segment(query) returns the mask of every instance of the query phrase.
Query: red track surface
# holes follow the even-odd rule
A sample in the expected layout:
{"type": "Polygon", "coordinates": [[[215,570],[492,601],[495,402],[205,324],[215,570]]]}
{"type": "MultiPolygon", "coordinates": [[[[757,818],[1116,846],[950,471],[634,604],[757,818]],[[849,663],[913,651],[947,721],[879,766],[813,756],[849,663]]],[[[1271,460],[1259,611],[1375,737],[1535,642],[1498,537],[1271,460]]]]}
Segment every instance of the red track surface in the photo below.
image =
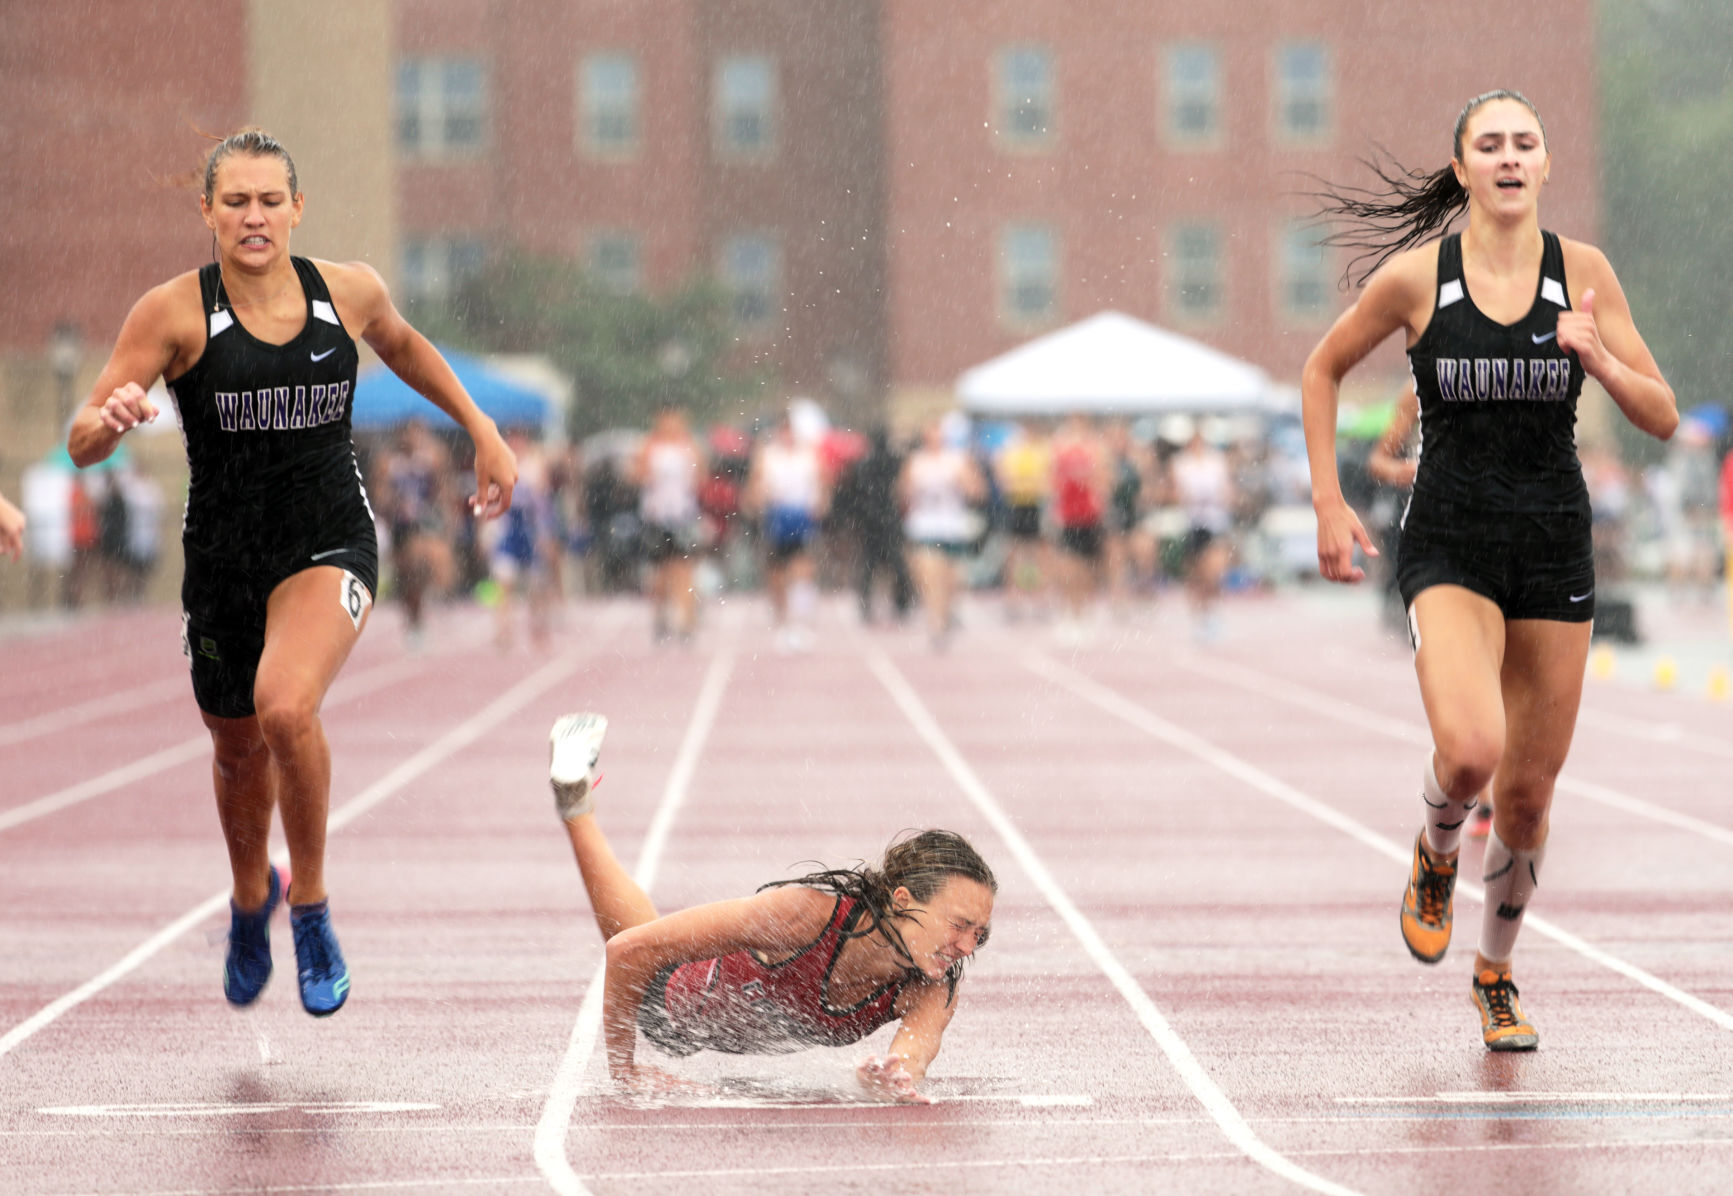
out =
{"type": "Polygon", "coordinates": [[[389,610],[364,639],[325,708],[336,765],[329,870],[335,920],[356,979],[350,1005],[325,1022],[298,1009],[286,922],[275,924],[278,975],[257,1008],[236,1014],[220,998],[226,868],[172,611],[139,612],[0,639],[0,1190],[10,1193],[287,1191],[932,1192],[1724,1192],[1733,1161],[1733,825],[1725,802],[1733,732],[1725,705],[1623,685],[1591,685],[1517,975],[1543,1047],[1526,1058],[1484,1053],[1466,988],[1480,906],[1459,889],[1457,950],[1434,970],[1410,962],[1395,928],[1425,731],[1406,653],[1359,610],[1305,598],[1252,600],[1230,609],[1223,643],[1194,648],[1176,601],[1064,652],[981,602],[952,652],[935,657],[913,631],[858,631],[836,607],[814,654],[777,656],[756,603],[721,606],[692,650],[651,648],[647,613],[630,604],[574,607],[553,653],[497,655],[478,613],[446,613],[426,654],[406,657],[389,610]],[[937,824],[970,834],[1002,878],[992,945],[973,967],[923,1109],[860,1104],[849,1073],[859,1049],[766,1060],[699,1057],[669,1067],[719,1086],[716,1098],[649,1108],[612,1096],[578,1013],[602,953],[545,787],[546,726],[575,707],[611,715],[600,815],[624,860],[648,844],[664,908],[740,894],[801,864],[874,855],[899,828],[937,824]]]}

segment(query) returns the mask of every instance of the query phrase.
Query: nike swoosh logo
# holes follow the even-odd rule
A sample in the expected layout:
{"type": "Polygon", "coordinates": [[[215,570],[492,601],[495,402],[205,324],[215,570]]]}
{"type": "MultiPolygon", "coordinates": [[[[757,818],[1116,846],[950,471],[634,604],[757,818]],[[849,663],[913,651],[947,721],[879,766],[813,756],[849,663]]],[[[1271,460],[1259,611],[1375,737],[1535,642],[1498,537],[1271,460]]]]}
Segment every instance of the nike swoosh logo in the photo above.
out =
{"type": "Polygon", "coordinates": [[[311,359],[314,363],[320,361],[334,353],[336,349],[332,348],[322,353],[315,353],[311,355],[311,359]]]}
{"type": "Polygon", "coordinates": [[[339,554],[346,551],[345,547],[333,550],[329,550],[318,553],[312,555],[310,559],[314,561],[318,561],[331,556],[339,554]]]}
{"type": "Polygon", "coordinates": [[[1592,596],[1593,592],[1592,590],[1580,596],[1569,596],[1568,600],[1572,603],[1579,603],[1586,600],[1592,596]]]}
{"type": "Polygon", "coordinates": [[[1543,335],[1539,334],[1531,334],[1532,343],[1539,344],[1544,343],[1553,339],[1556,335],[1556,330],[1543,335]]]}

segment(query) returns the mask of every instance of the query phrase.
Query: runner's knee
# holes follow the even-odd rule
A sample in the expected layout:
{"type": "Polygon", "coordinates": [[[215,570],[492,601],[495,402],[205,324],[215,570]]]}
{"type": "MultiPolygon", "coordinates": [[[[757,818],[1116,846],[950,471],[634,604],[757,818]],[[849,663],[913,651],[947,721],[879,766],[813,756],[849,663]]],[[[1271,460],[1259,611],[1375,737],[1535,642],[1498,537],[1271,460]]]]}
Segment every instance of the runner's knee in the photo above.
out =
{"type": "Polygon", "coordinates": [[[275,754],[294,744],[316,726],[318,703],[316,696],[286,687],[268,692],[262,689],[255,694],[257,721],[264,741],[275,754]]]}
{"type": "Polygon", "coordinates": [[[1438,759],[1438,781],[1445,792],[1456,798],[1484,790],[1497,768],[1504,749],[1504,737],[1501,730],[1493,727],[1469,726],[1435,730],[1435,743],[1438,759]]]}
{"type": "Polygon", "coordinates": [[[270,759],[266,740],[255,723],[243,728],[212,729],[214,767],[225,780],[234,780],[250,770],[260,767],[270,759]]]}
{"type": "Polygon", "coordinates": [[[1507,770],[1500,774],[1494,797],[1502,837],[1514,847],[1525,848],[1541,840],[1544,835],[1557,772],[1543,773],[1527,770],[1507,770]]]}

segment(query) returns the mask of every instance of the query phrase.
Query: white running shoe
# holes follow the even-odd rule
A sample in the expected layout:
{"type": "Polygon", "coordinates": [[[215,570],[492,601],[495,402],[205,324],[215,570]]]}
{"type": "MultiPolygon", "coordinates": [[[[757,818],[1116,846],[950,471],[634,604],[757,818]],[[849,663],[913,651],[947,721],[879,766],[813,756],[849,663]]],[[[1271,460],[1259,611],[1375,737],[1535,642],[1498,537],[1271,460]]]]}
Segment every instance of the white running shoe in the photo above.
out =
{"type": "Polygon", "coordinates": [[[607,717],[592,713],[579,713],[562,717],[554,724],[550,734],[550,779],[560,819],[569,821],[594,811],[593,790],[598,777],[595,769],[608,725],[607,717]]]}

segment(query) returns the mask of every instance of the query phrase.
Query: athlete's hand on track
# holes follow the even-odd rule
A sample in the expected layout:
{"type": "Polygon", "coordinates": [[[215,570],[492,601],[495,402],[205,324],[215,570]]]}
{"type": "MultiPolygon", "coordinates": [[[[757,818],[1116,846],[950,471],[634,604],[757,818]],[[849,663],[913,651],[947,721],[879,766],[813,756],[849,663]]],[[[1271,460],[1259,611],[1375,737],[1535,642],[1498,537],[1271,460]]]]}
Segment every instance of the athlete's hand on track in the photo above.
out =
{"type": "Polygon", "coordinates": [[[634,1096],[656,1098],[683,1095],[702,1095],[712,1091],[707,1085],[675,1075],[652,1066],[638,1064],[633,1066],[631,1072],[617,1080],[621,1087],[634,1096]]]}
{"type": "Polygon", "coordinates": [[[158,408],[152,403],[144,389],[133,381],[113,391],[99,409],[99,415],[105,427],[118,434],[123,434],[142,423],[154,421],[158,414],[158,408]]]}
{"type": "Polygon", "coordinates": [[[1320,573],[1327,580],[1348,583],[1363,581],[1364,571],[1353,563],[1353,548],[1357,544],[1368,557],[1377,557],[1379,552],[1354,511],[1345,501],[1338,501],[1318,510],[1318,554],[1320,573]]]}
{"type": "Polygon", "coordinates": [[[919,1104],[932,1104],[932,1098],[918,1091],[915,1081],[908,1073],[903,1059],[895,1055],[883,1057],[869,1057],[858,1064],[856,1071],[857,1081],[873,1096],[902,1103],[919,1104]]]}
{"type": "Polygon", "coordinates": [[[1593,313],[1595,292],[1591,287],[1582,294],[1580,310],[1560,312],[1557,323],[1557,344],[1561,350],[1576,352],[1587,374],[1598,379],[1603,377],[1609,354],[1600,338],[1593,313]]]}
{"type": "Polygon", "coordinates": [[[476,441],[475,477],[477,490],[469,499],[472,514],[479,519],[490,520],[498,517],[510,508],[513,490],[517,479],[517,463],[512,451],[496,431],[476,441]]]}

